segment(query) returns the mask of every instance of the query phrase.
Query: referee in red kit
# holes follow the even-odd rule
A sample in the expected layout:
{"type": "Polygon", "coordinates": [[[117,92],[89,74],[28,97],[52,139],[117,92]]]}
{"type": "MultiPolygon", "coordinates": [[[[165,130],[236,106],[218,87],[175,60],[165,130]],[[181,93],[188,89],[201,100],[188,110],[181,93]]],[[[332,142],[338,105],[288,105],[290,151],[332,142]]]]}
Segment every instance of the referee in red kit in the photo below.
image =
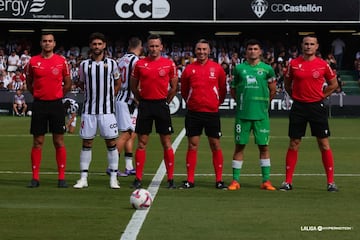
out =
{"type": "Polygon", "coordinates": [[[298,151],[301,143],[301,139],[305,134],[308,122],[311,129],[311,134],[316,137],[319,150],[320,150],[323,164],[327,177],[327,191],[332,192],[339,191],[334,182],[334,160],[332,151],[330,147],[329,139],[330,133],[328,121],[327,110],[324,104],[323,100],[331,94],[338,86],[335,72],[331,68],[326,61],[316,56],[319,45],[317,35],[311,34],[303,37],[301,45],[303,54],[290,62],[285,77],[285,88],[294,101],[292,105],[289,117],[289,145],[286,156],[286,178],[279,189],[286,192],[293,189],[292,180],[295,168],[298,158],[298,151]]]}
{"type": "Polygon", "coordinates": [[[138,114],[135,131],[138,136],[138,143],[135,155],[136,171],[136,177],[133,183],[133,188],[142,188],[142,182],[143,171],[146,158],[146,148],[152,128],[153,122],[155,122],[156,132],[160,135],[160,139],[163,149],[164,159],[167,172],[168,189],[176,188],[173,177],[174,171],[174,153],[172,148],[171,137],[173,130],[169,107],[168,105],[176,94],[178,79],[174,62],[161,56],[161,52],[163,48],[161,36],[157,35],[150,35],[147,40],[148,56],[137,61],[132,74],[130,86],[135,98],[139,101],[138,114]]]}
{"type": "Polygon", "coordinates": [[[54,49],[56,45],[54,34],[44,32],[41,36],[40,46],[42,50],[40,54],[32,57],[25,68],[27,87],[34,99],[32,109],[31,125],[30,132],[33,136],[33,145],[31,151],[32,173],[32,179],[28,187],[35,188],[40,186],[39,177],[40,165],[42,158],[42,148],[44,144],[46,132],[51,132],[53,137],[53,142],[56,152],[56,158],[58,169],[58,188],[66,188],[67,186],[65,179],[66,155],[66,149],[64,143],[65,121],[64,109],[62,99],[71,88],[71,82],[70,73],[66,59],[63,57],[54,53],[54,49]]]}

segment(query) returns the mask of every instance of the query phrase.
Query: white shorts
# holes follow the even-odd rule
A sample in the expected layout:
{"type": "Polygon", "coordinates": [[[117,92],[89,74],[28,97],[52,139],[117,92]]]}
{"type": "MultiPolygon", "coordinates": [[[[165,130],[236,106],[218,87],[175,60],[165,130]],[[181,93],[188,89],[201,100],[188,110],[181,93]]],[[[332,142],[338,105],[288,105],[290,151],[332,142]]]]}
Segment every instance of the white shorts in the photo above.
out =
{"type": "Polygon", "coordinates": [[[114,114],[100,114],[96,115],[92,114],[82,114],[81,116],[80,137],[83,139],[91,139],[95,138],[97,131],[98,127],[99,128],[100,136],[104,138],[105,139],[113,139],[118,137],[118,129],[116,120],[114,114]]]}
{"type": "Polygon", "coordinates": [[[118,125],[118,127],[119,131],[124,132],[129,130],[134,131],[135,131],[136,121],[138,113],[138,111],[136,107],[133,113],[130,113],[128,103],[127,103],[123,101],[116,101],[116,118],[118,125]]]}

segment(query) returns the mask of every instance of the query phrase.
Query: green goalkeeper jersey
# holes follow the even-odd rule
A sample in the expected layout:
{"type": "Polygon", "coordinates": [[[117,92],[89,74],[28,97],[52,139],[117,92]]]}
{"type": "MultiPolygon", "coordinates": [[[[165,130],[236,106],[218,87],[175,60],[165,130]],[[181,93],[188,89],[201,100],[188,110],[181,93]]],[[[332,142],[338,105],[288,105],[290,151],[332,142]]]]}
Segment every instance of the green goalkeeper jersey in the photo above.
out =
{"type": "Polygon", "coordinates": [[[236,66],[233,72],[233,80],[231,83],[231,88],[235,89],[236,93],[236,117],[241,119],[254,120],[261,120],[268,117],[268,113],[270,93],[268,86],[268,82],[273,82],[275,79],[275,72],[271,66],[260,61],[257,65],[253,66],[246,62],[243,63],[236,66]]]}

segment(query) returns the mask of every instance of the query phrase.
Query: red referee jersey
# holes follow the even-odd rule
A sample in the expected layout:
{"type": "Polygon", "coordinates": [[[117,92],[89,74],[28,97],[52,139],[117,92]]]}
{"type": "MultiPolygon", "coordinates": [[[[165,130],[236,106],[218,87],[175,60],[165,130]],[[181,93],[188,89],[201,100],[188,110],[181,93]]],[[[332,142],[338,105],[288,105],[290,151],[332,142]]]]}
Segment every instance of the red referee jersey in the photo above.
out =
{"type": "Polygon", "coordinates": [[[325,82],[335,78],[336,76],[335,72],[332,70],[325,60],[317,57],[310,61],[305,60],[302,56],[292,60],[289,65],[287,70],[286,77],[292,80],[292,98],[297,101],[302,102],[315,102],[322,101],[324,98],[323,87],[325,82]]]}
{"type": "Polygon", "coordinates": [[[140,90],[140,95],[142,99],[149,100],[155,100],[166,99],[168,92],[169,84],[170,80],[177,77],[176,72],[176,68],[174,62],[169,59],[162,57],[156,60],[152,60],[150,57],[146,57],[137,61],[131,76],[139,80],[140,90]]]}
{"type": "Polygon", "coordinates": [[[187,65],[181,76],[181,93],[187,104],[187,108],[192,111],[203,112],[218,112],[218,108],[220,104],[224,101],[226,93],[226,74],[221,65],[210,60],[209,60],[203,65],[195,61],[194,63],[187,65]]]}
{"type": "Polygon", "coordinates": [[[30,76],[33,80],[33,97],[37,99],[44,100],[54,100],[63,98],[63,91],[62,87],[63,83],[63,78],[70,75],[70,72],[65,58],[57,54],[53,54],[53,56],[47,59],[42,57],[41,55],[37,55],[31,58],[25,70],[27,76],[30,76]]]}

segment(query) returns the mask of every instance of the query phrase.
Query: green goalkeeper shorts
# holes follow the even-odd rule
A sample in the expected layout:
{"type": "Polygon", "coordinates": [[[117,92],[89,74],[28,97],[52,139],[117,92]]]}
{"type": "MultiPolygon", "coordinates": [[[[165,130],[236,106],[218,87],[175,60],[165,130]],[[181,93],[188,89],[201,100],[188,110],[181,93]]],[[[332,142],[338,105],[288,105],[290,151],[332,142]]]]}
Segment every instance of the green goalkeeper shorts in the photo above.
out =
{"type": "Polygon", "coordinates": [[[260,145],[269,145],[270,125],[270,123],[269,118],[264,118],[266,119],[258,120],[257,120],[235,119],[234,134],[235,140],[235,144],[239,144],[243,145],[248,143],[251,132],[253,132],[255,143],[255,144],[260,145]]]}

